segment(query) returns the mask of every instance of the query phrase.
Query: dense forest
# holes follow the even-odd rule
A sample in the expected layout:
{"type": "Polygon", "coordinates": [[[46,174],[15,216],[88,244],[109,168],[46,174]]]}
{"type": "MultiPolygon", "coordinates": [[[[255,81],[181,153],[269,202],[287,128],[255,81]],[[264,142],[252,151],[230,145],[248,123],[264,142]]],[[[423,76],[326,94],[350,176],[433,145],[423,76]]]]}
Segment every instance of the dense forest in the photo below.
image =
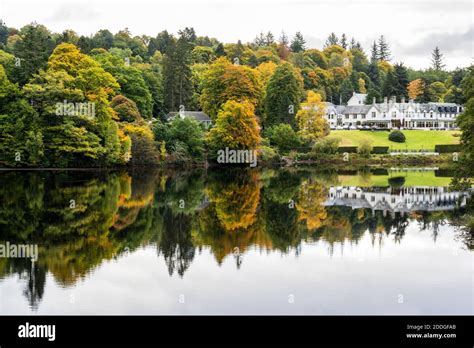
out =
{"type": "Polygon", "coordinates": [[[174,35],[162,30],[156,37],[133,36],[127,28],[114,34],[107,30],[101,30],[91,36],[80,36],[70,29],[55,34],[42,25],[33,23],[19,29],[7,27],[0,19],[0,164],[19,166],[50,166],[54,167],[139,165],[166,161],[200,161],[223,148],[259,149],[261,158],[270,158],[301,146],[314,145],[330,132],[323,118],[325,100],[337,104],[347,102],[353,92],[368,93],[367,102],[393,96],[423,102],[436,101],[469,104],[459,122],[464,133],[462,138],[466,149],[472,149],[473,67],[445,70],[445,58],[438,47],[434,47],[431,56],[432,65],[424,70],[414,70],[392,59],[389,44],[383,35],[375,39],[368,54],[356,39],[343,34],[339,37],[332,32],[321,50],[307,47],[303,35],[299,32],[291,39],[283,32],[277,40],[272,33],[260,33],[253,42],[221,43],[217,39],[197,35],[193,28],[185,28],[174,35]],[[170,111],[201,110],[211,117],[214,127],[207,129],[191,118],[177,118],[167,123],[166,116],[170,111]]]}

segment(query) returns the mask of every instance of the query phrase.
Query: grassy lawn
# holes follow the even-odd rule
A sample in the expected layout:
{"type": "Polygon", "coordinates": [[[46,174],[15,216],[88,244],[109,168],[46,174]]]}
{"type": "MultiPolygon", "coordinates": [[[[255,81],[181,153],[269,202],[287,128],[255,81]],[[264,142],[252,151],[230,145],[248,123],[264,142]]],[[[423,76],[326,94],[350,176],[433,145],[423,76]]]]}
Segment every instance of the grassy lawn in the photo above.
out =
{"type": "Polygon", "coordinates": [[[383,186],[381,187],[389,186],[389,179],[396,177],[405,177],[405,182],[404,186],[408,187],[415,186],[449,186],[451,179],[450,177],[436,177],[434,171],[408,171],[404,172],[389,172],[389,175],[373,175],[363,176],[359,175],[355,176],[341,175],[338,178],[340,186],[357,186],[361,187],[374,186],[383,186]]]}
{"type": "Polygon", "coordinates": [[[453,135],[461,133],[458,131],[442,131],[408,130],[401,131],[406,135],[406,143],[397,143],[389,141],[388,138],[389,132],[385,131],[371,131],[349,130],[335,130],[330,133],[329,137],[337,137],[341,139],[340,146],[356,146],[364,139],[368,139],[372,141],[372,146],[388,146],[392,149],[403,149],[418,150],[422,149],[429,150],[434,150],[436,144],[459,144],[459,138],[453,135]]]}

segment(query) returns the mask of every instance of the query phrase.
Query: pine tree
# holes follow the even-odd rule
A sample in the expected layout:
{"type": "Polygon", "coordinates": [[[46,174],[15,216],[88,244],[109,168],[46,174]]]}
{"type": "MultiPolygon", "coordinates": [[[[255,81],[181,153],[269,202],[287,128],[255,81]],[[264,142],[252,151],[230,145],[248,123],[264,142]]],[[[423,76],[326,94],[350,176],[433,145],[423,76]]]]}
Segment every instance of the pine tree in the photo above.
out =
{"type": "Polygon", "coordinates": [[[272,45],[274,42],[275,41],[274,38],[273,34],[269,31],[268,31],[265,38],[265,45],[268,46],[272,45]]]}
{"type": "Polygon", "coordinates": [[[177,42],[171,45],[168,49],[163,60],[163,83],[165,94],[164,98],[166,108],[170,111],[177,111],[181,105],[185,106],[190,105],[193,92],[192,74],[190,66],[190,61],[192,46],[185,35],[181,35],[177,42]]]}
{"type": "Polygon", "coordinates": [[[235,49],[235,53],[234,58],[239,58],[240,60],[242,56],[244,51],[244,47],[241,41],[242,40],[238,40],[235,49]]]}
{"type": "Polygon", "coordinates": [[[371,62],[377,62],[379,58],[379,52],[378,47],[376,42],[374,41],[372,46],[371,55],[371,62]]]}
{"type": "Polygon", "coordinates": [[[221,43],[219,43],[216,47],[215,51],[216,57],[221,57],[226,55],[224,48],[224,45],[221,43]]]}
{"type": "Polygon", "coordinates": [[[295,35],[290,47],[291,50],[296,53],[301,52],[305,50],[305,46],[306,42],[304,39],[302,34],[298,31],[295,35]]]}
{"type": "Polygon", "coordinates": [[[33,74],[46,67],[49,55],[52,53],[55,44],[50,31],[44,26],[33,23],[21,29],[21,40],[16,41],[13,48],[13,53],[21,62],[21,66],[16,67],[15,76],[16,76],[15,80],[21,84],[26,83],[33,74]]]}
{"type": "Polygon", "coordinates": [[[254,42],[257,46],[262,47],[264,47],[266,44],[266,38],[262,31],[259,35],[255,37],[254,42]]]}
{"type": "Polygon", "coordinates": [[[267,127],[281,123],[286,123],[294,126],[294,117],[299,108],[299,104],[303,93],[303,84],[298,78],[298,71],[290,64],[286,63],[277,67],[270,79],[267,85],[265,98],[264,102],[265,110],[264,126],[267,127]]]}
{"type": "Polygon", "coordinates": [[[370,88],[369,88],[367,92],[367,96],[365,100],[365,104],[372,104],[375,97],[375,101],[376,103],[380,102],[380,98],[381,98],[380,94],[378,90],[372,87],[370,88]]]}
{"type": "Polygon", "coordinates": [[[0,18],[0,48],[6,45],[8,37],[9,32],[8,28],[0,18]]]}
{"type": "Polygon", "coordinates": [[[355,48],[356,44],[355,38],[353,37],[351,38],[350,47],[351,49],[355,48]]]}
{"type": "Polygon", "coordinates": [[[336,33],[332,32],[327,39],[325,45],[325,47],[328,47],[333,45],[337,45],[339,44],[339,40],[335,34],[336,33]]]}
{"type": "Polygon", "coordinates": [[[343,33],[341,37],[340,43],[341,45],[344,49],[347,49],[348,45],[347,44],[347,39],[345,33],[343,33]]]}
{"type": "Polygon", "coordinates": [[[287,46],[289,45],[289,41],[288,37],[284,31],[283,30],[279,39],[279,43],[282,45],[287,46]]]}
{"type": "Polygon", "coordinates": [[[397,92],[398,91],[396,87],[397,83],[397,78],[394,71],[392,69],[387,72],[382,89],[382,95],[385,97],[389,97],[396,96],[397,92]]]}
{"type": "Polygon", "coordinates": [[[394,95],[400,98],[401,97],[407,98],[408,97],[407,88],[409,83],[408,74],[407,68],[402,64],[404,63],[398,63],[394,65],[394,72],[396,79],[396,83],[394,87],[395,91],[394,95]]]}
{"type": "Polygon", "coordinates": [[[438,46],[436,46],[432,53],[432,57],[431,61],[433,69],[437,71],[440,71],[444,69],[445,65],[443,61],[444,61],[444,57],[440,50],[438,46]]]}
{"type": "Polygon", "coordinates": [[[386,61],[390,61],[391,57],[391,55],[388,43],[386,41],[384,36],[382,35],[381,35],[378,42],[378,59],[381,60],[386,61]]]}

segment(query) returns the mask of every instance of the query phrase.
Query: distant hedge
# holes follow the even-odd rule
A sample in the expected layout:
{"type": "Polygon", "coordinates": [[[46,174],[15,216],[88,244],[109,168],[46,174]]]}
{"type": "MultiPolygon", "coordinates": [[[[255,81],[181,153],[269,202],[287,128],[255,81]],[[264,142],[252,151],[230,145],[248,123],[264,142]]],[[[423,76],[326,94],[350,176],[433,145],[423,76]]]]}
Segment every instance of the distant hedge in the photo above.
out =
{"type": "Polygon", "coordinates": [[[358,147],[356,146],[341,146],[343,147],[339,147],[338,150],[339,153],[357,153],[358,151],[358,147]]]}
{"type": "Polygon", "coordinates": [[[460,152],[461,150],[461,145],[459,144],[438,144],[440,145],[435,145],[435,152],[442,153],[447,153],[460,152]]]}
{"type": "Polygon", "coordinates": [[[387,146],[374,146],[371,153],[374,154],[387,154],[389,150],[389,147],[387,146]]]}

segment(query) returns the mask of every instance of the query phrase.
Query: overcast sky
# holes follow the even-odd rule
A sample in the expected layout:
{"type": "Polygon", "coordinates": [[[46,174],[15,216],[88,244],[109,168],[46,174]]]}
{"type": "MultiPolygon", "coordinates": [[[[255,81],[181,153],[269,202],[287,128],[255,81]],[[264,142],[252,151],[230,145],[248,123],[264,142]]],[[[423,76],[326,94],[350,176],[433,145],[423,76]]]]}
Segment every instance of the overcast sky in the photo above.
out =
{"type": "Polygon", "coordinates": [[[72,29],[81,34],[89,35],[100,29],[108,29],[114,33],[126,27],[135,35],[154,35],[165,29],[173,33],[186,26],[194,27],[198,35],[207,35],[225,42],[236,42],[239,38],[244,42],[252,41],[260,31],[272,31],[277,38],[283,29],[291,38],[298,29],[303,33],[309,48],[321,48],[328,34],[333,31],[339,36],[344,32],[349,37],[353,36],[362,43],[367,53],[370,54],[370,44],[382,33],[389,41],[394,61],[402,61],[415,68],[426,68],[430,63],[430,56],[434,46],[439,46],[444,55],[448,68],[470,65],[472,61],[474,29],[473,20],[473,4],[471,0],[358,0],[354,1],[340,0],[212,0],[208,1],[156,0],[117,1],[113,0],[52,0],[48,1],[0,0],[0,18],[9,26],[19,28],[33,21],[43,24],[53,31],[60,32],[65,29],[72,29]]]}

